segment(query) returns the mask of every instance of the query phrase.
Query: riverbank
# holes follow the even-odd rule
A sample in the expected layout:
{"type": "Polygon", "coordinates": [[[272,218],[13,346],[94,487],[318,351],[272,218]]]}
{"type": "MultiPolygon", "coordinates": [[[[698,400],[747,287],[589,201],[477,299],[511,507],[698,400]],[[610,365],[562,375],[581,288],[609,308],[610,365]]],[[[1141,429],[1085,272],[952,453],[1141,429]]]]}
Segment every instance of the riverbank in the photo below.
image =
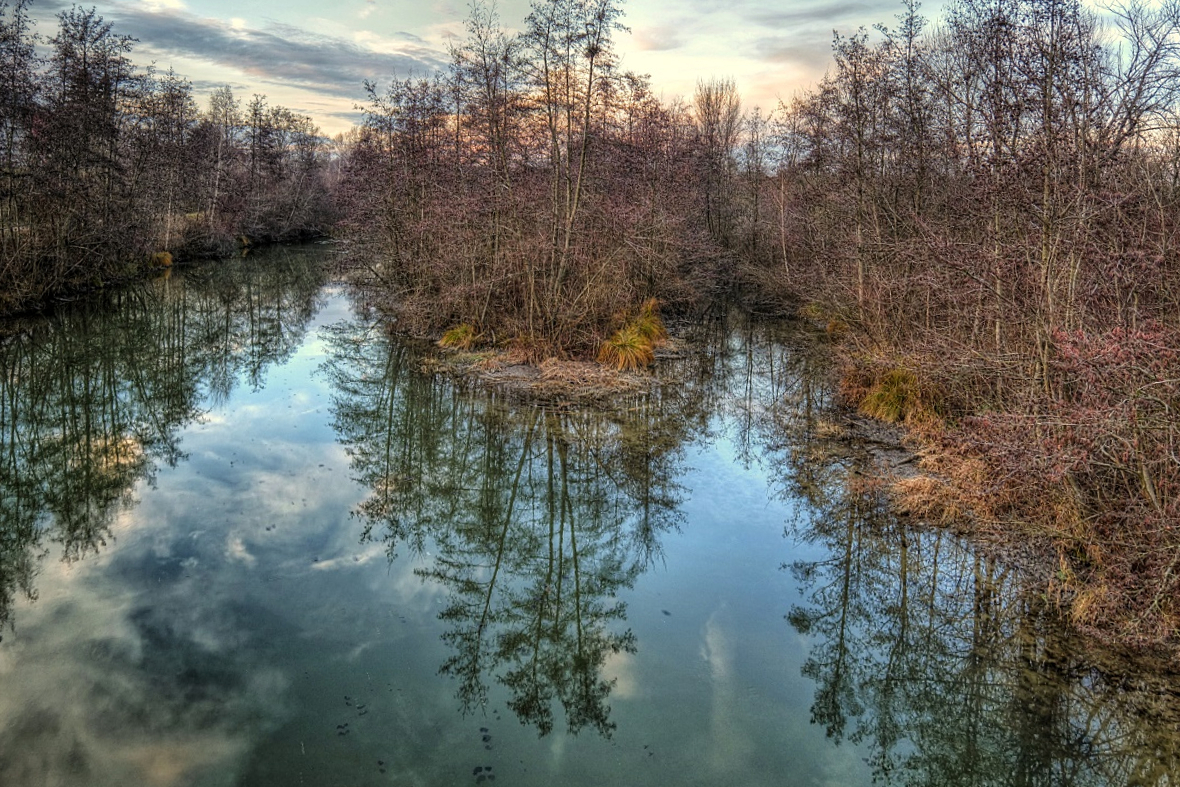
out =
{"type": "MultiPolygon", "coordinates": [[[[1168,467],[1166,443],[1176,426],[1162,417],[1169,407],[1166,396],[1144,402],[1143,389],[1175,387],[1156,359],[1142,381],[1130,381],[1092,369],[1071,369],[1069,381],[1054,381],[1054,390],[967,412],[950,409],[932,376],[952,377],[960,372],[952,368],[935,369],[926,379],[878,359],[876,373],[863,354],[854,359],[841,349],[844,365],[841,390],[854,430],[872,441],[887,433],[912,456],[902,464],[884,463],[882,477],[895,510],[918,521],[966,535],[986,550],[1018,566],[1073,627],[1118,653],[1180,673],[1180,607],[1177,603],[1177,568],[1180,561],[1180,523],[1175,518],[1168,467]],[[1105,399],[1096,403],[1096,386],[1102,386],[1105,399]],[[864,425],[868,421],[882,424],[886,431],[864,425]],[[1131,404],[1115,402],[1123,395],[1131,404]]],[[[1132,335],[1110,354],[1123,363],[1144,351],[1132,335]]]]}
{"type": "MultiPolygon", "coordinates": [[[[854,328],[828,320],[818,321],[831,342],[824,348],[834,369],[832,383],[845,410],[833,433],[867,451],[874,458],[876,482],[896,511],[912,520],[967,536],[988,552],[1019,568],[1072,627],[1118,652],[1180,665],[1180,611],[1171,595],[1177,584],[1176,557],[1180,552],[1175,521],[1168,519],[1167,501],[1157,500],[1167,484],[1151,485],[1168,472],[1144,452],[1173,429],[1143,405],[1121,426],[1118,396],[1129,391],[1133,397],[1159,384],[1157,379],[1126,379],[1115,367],[1149,359],[1153,338],[1143,332],[1103,338],[1116,349],[1109,358],[1086,350],[1090,337],[1057,337],[1048,371],[1048,390],[1020,383],[1010,370],[1005,378],[983,361],[957,369],[948,359],[915,352],[903,358],[859,341],[854,328]],[[1119,440],[1135,445],[1115,468],[1101,456],[1119,440]],[[989,383],[1004,395],[986,396],[989,383]],[[1156,503],[1144,489],[1155,489],[1156,503]]],[[[589,361],[536,360],[510,349],[477,351],[437,349],[425,363],[430,368],[516,397],[556,404],[609,405],[612,399],[650,393],[657,382],[647,371],[617,371],[589,361]]],[[[678,354],[675,345],[659,352],[664,360],[678,354]]],[[[1167,380],[1157,361],[1147,372],[1167,380]]]]}
{"type": "Polygon", "coordinates": [[[590,404],[601,403],[617,396],[636,394],[648,391],[655,380],[649,373],[635,371],[627,372],[610,369],[594,362],[547,359],[539,363],[531,363],[517,357],[512,352],[490,350],[481,352],[443,351],[424,358],[422,367],[425,371],[443,373],[454,378],[472,380],[488,388],[514,397],[553,403],[564,402],[590,404]]]}
{"type": "Polygon", "coordinates": [[[330,236],[318,230],[299,230],[291,235],[280,238],[239,236],[159,252],[148,255],[136,255],[104,262],[102,266],[59,281],[38,282],[35,278],[25,277],[23,290],[10,288],[0,295],[0,319],[6,320],[43,313],[59,306],[92,296],[97,292],[121,287],[158,276],[168,276],[174,267],[206,263],[246,256],[252,252],[280,245],[296,246],[307,243],[330,242],[330,236]]]}
{"type": "MultiPolygon", "coordinates": [[[[1118,567],[1134,562],[1134,542],[1108,543],[1095,525],[1082,519],[1070,480],[1043,474],[1046,457],[1026,469],[1023,477],[1004,472],[1003,464],[1013,461],[1009,447],[980,441],[981,416],[937,417],[934,407],[912,391],[894,418],[881,418],[881,391],[849,384],[847,366],[841,389],[842,410],[826,433],[872,457],[875,483],[897,514],[924,525],[945,529],[972,540],[984,552],[1017,569],[1077,632],[1101,644],[1107,668],[1123,673],[1142,670],[1180,675],[1180,649],[1174,611],[1157,591],[1145,600],[1127,600],[1132,586],[1111,587],[1119,578],[1118,567]]],[[[556,403],[602,406],[616,398],[649,393],[658,382],[650,372],[619,372],[592,362],[550,360],[533,365],[507,352],[445,353],[426,361],[434,369],[471,380],[514,397],[556,403]]],[[[1134,586],[1142,588],[1157,580],[1165,588],[1171,578],[1165,565],[1163,574],[1142,576],[1134,586]]],[[[1047,441],[1027,446],[1025,457],[1053,445],[1047,441]]],[[[1028,414],[1008,414],[989,417],[1023,419],[1028,414]]],[[[664,352],[664,358],[679,357],[676,347],[664,352]]]]}

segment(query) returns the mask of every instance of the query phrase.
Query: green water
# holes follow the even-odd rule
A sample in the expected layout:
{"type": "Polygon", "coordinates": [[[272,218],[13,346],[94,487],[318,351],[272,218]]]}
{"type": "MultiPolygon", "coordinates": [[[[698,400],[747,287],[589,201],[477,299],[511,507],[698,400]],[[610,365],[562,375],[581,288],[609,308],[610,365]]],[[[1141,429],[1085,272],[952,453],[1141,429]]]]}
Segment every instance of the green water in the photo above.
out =
{"type": "Polygon", "coordinates": [[[717,317],[688,332],[684,356],[661,362],[662,392],[628,398],[605,410],[523,403],[426,374],[418,347],[392,340],[326,273],[327,246],[312,246],[192,269],[12,327],[0,341],[0,780],[5,787],[64,785],[1038,785],[1173,785],[1180,779],[1180,702],[1175,687],[1149,676],[1113,678],[1091,666],[1083,643],[1060,632],[1035,590],[947,533],[909,528],[892,518],[864,482],[865,458],[831,434],[822,352],[800,332],[717,317]]]}

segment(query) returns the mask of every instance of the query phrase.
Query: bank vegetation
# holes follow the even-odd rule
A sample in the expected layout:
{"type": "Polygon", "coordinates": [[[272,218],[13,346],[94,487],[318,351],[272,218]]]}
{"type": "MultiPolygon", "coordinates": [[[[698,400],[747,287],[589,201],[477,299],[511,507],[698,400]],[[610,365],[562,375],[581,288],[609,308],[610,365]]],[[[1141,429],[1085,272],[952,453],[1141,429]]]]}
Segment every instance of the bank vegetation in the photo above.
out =
{"type": "Polygon", "coordinates": [[[623,31],[620,5],[612,0],[537,0],[518,34],[504,29],[491,6],[476,3],[447,73],[370,86],[364,122],[349,139],[343,181],[344,227],[399,329],[510,351],[529,360],[565,355],[638,366],[652,357],[634,324],[646,305],[688,314],[719,297],[737,297],[754,309],[799,313],[826,326],[843,361],[842,393],[868,415],[905,424],[924,457],[924,475],[897,485],[898,502],[929,520],[962,522],[1040,547],[1054,566],[1047,590],[1081,627],[1135,645],[1180,644],[1180,345],[1180,4],[1128,2],[1096,10],[1073,0],[953,0],[934,22],[909,0],[889,24],[834,35],[830,72],[816,85],[767,112],[743,109],[732,80],[703,78],[691,102],[659,100],[645,77],[620,70],[612,41],[623,31]]]}
{"type": "Polygon", "coordinates": [[[137,67],[131,60],[135,40],[120,34],[93,9],[70,8],[58,14],[58,30],[49,38],[39,32],[29,14],[30,0],[0,0],[0,314],[41,305],[53,297],[144,273],[144,268],[168,266],[174,256],[218,256],[253,242],[296,239],[324,231],[332,219],[325,180],[329,149],[310,118],[270,104],[261,94],[244,103],[227,87],[214,90],[204,111],[196,105],[191,84],[176,72],[137,67]]]}

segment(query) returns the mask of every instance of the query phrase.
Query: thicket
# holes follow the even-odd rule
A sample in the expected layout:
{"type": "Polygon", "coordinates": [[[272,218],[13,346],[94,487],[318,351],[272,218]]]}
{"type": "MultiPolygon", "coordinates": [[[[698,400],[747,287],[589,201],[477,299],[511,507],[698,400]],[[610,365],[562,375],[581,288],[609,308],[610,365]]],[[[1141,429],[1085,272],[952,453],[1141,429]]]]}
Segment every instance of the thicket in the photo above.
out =
{"type": "Polygon", "coordinates": [[[364,122],[348,143],[342,183],[346,229],[404,330],[439,333],[460,324],[483,342],[508,345],[526,357],[594,356],[607,338],[627,329],[637,310],[652,298],[673,306],[686,304],[717,283],[717,261],[699,210],[698,172],[703,164],[694,119],[685,104],[659,102],[645,77],[619,70],[612,38],[622,29],[619,6],[610,0],[552,0],[535,3],[518,36],[505,32],[491,7],[476,4],[468,20],[468,38],[453,47],[451,69],[432,78],[395,81],[386,90],[370,84],[364,122]]]}
{"type": "Polygon", "coordinates": [[[953,0],[934,24],[907,0],[893,25],[834,36],[832,67],[820,83],[767,113],[743,110],[731,80],[701,81],[691,104],[655,100],[645,78],[618,70],[611,36],[621,30],[619,6],[608,0],[536,0],[520,35],[509,35],[489,9],[477,3],[448,73],[370,90],[365,121],[347,146],[344,180],[348,228],[403,330],[437,332],[459,325],[466,340],[515,345],[533,356],[581,353],[620,366],[646,362],[649,350],[631,346],[628,323],[650,297],[676,309],[724,292],[760,308],[797,308],[829,327],[846,362],[843,392],[869,413],[908,424],[927,451],[927,476],[903,488],[905,503],[939,519],[962,515],[1049,546],[1058,567],[1051,588],[1082,625],[1140,643],[1180,642],[1180,430],[1174,413],[1180,394],[1180,4],[1127,2],[1094,11],[1076,0],[953,0]]]}
{"type": "Polygon", "coordinates": [[[746,244],[747,278],[768,281],[799,298],[842,339],[846,394],[868,412],[907,423],[928,451],[928,477],[904,485],[905,503],[945,519],[968,511],[979,525],[1001,527],[1014,539],[1033,537],[1055,550],[1057,569],[1050,586],[1079,624],[1138,643],[1180,642],[1180,428],[1175,411],[1180,398],[1180,149],[1180,5],[1131,2],[1096,11],[1071,0],[954,0],[932,26],[908,0],[895,26],[834,37],[832,70],[816,87],[780,107],[762,136],[748,119],[745,145],[775,164],[729,184],[746,244]]]}
{"type": "Polygon", "coordinates": [[[0,0],[0,313],[24,308],[63,292],[134,274],[146,266],[167,264],[173,255],[221,254],[246,241],[290,239],[322,230],[330,218],[324,178],[328,162],[324,141],[310,118],[268,104],[264,96],[257,95],[244,107],[227,86],[215,91],[205,112],[198,111],[189,82],[177,74],[135,67],[130,58],[135,40],[118,34],[95,11],[74,7],[58,14],[58,32],[47,40],[37,32],[28,12],[31,0],[0,0]]]}

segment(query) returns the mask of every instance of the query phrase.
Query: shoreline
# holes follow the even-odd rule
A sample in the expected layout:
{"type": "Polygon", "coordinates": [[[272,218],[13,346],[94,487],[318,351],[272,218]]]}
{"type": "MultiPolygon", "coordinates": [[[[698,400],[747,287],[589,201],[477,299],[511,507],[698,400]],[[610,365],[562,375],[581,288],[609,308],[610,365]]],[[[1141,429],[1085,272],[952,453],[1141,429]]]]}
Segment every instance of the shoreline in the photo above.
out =
{"type": "MultiPolygon", "coordinates": [[[[903,489],[905,484],[941,483],[937,474],[923,464],[935,449],[922,445],[922,438],[916,431],[859,413],[845,403],[830,417],[837,430],[830,438],[866,455],[873,469],[870,480],[884,497],[892,514],[915,527],[940,529],[971,542],[972,548],[1013,568],[1044,597],[1069,633],[1086,641],[1087,659],[1103,672],[1124,679],[1153,676],[1162,681],[1162,691],[1180,693],[1180,644],[1130,642],[1100,627],[1079,625],[1070,618],[1070,602],[1079,590],[1062,588],[1054,577],[1055,547],[1048,535],[1035,536],[1020,532],[1019,523],[983,523],[965,509],[948,518],[932,515],[941,501],[929,497],[925,511],[914,505],[915,489],[903,489]]],[[[661,382],[651,371],[618,372],[591,361],[560,361],[552,358],[537,364],[515,358],[510,351],[462,351],[439,348],[432,343],[431,353],[424,358],[422,369],[479,385],[511,397],[561,407],[611,407],[617,398],[649,395],[661,382]]],[[[683,357],[676,343],[660,354],[661,358],[683,357]]]]}
{"type": "Polygon", "coordinates": [[[906,483],[941,483],[939,476],[922,465],[934,449],[920,445],[922,438],[907,428],[868,417],[846,407],[838,422],[845,431],[839,438],[866,452],[871,458],[876,472],[872,480],[879,484],[892,514],[917,527],[943,530],[969,541],[975,550],[1014,568],[1033,589],[1038,589],[1065,629],[1086,642],[1086,658],[1104,672],[1124,678],[1136,676],[1159,678],[1176,699],[1180,699],[1180,645],[1172,643],[1140,643],[1128,641],[1117,633],[1097,626],[1080,625],[1071,618],[1071,602],[1085,587],[1064,588],[1055,574],[1056,548],[1048,534],[1036,535],[1022,530],[1019,522],[984,523],[973,517],[971,511],[962,511],[948,520],[931,514],[931,510],[939,510],[944,502],[930,496],[927,511],[916,510],[914,489],[905,489],[906,483]]]}

